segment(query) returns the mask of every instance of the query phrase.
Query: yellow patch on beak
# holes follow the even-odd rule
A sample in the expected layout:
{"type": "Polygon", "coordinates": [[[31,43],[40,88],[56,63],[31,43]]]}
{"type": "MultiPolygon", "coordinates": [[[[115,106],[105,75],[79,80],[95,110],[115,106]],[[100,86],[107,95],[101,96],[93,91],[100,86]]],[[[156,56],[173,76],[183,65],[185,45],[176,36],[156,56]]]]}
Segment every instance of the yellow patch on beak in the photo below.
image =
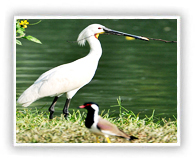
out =
{"type": "Polygon", "coordinates": [[[135,40],[135,38],[126,36],[126,38],[125,36],[126,40],[135,40]]]}
{"type": "Polygon", "coordinates": [[[95,34],[95,36],[98,40],[99,34],[103,34],[105,32],[103,32],[95,34]]]}
{"type": "Polygon", "coordinates": [[[95,34],[95,36],[98,40],[99,34],[99,33],[95,34]]]}

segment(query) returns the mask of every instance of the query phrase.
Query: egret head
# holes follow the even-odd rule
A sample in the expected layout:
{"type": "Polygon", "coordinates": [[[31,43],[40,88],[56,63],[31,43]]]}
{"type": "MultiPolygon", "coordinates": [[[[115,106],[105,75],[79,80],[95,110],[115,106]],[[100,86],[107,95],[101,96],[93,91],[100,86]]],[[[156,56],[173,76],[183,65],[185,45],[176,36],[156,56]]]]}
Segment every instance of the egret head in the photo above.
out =
{"type": "Polygon", "coordinates": [[[81,46],[85,45],[85,43],[87,39],[88,38],[92,36],[95,36],[97,39],[100,33],[101,34],[105,32],[104,30],[105,26],[98,24],[92,24],[90,25],[83,30],[79,35],[77,40],[79,45],[83,45],[81,46]]]}

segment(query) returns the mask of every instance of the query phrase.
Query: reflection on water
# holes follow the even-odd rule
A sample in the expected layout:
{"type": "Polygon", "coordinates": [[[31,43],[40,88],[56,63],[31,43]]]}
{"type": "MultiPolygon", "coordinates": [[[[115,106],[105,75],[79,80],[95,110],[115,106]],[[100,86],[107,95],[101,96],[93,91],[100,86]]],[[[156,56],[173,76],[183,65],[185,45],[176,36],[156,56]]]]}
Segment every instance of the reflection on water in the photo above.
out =
{"type": "MultiPolygon", "coordinates": [[[[71,101],[70,111],[87,101],[92,101],[97,102],[100,106],[100,110],[110,110],[114,115],[118,115],[118,107],[109,107],[118,104],[116,100],[120,95],[123,101],[122,105],[126,108],[133,111],[135,114],[140,113],[140,118],[146,115],[150,116],[154,108],[156,116],[170,118],[177,115],[177,43],[165,43],[157,41],[153,41],[127,40],[122,36],[100,35],[99,39],[102,45],[103,53],[101,58],[95,75],[92,81],[87,85],[78,91],[71,101]]],[[[147,37],[159,38],[169,40],[177,40],[177,20],[166,19],[162,20],[155,19],[151,20],[144,19],[108,20],[103,19],[71,20],[64,20],[60,19],[56,20],[48,20],[43,20],[40,24],[28,27],[27,34],[32,35],[41,40],[42,45],[27,41],[22,40],[23,46],[17,46],[16,61],[16,98],[38,78],[44,72],[52,68],[65,63],[71,62],[88,54],[89,50],[88,44],[83,47],[78,46],[77,43],[70,43],[66,41],[75,41],[82,30],[91,23],[98,23],[104,25],[109,28],[124,32],[147,37]]],[[[54,98],[47,97],[34,102],[29,108],[35,107],[42,108],[47,111],[53,99],[54,98]]],[[[56,105],[56,115],[60,115],[65,102],[65,94],[58,101],[56,105]]],[[[33,23],[38,20],[28,20],[33,23]]],[[[22,106],[16,105],[20,108],[22,106]]]]}

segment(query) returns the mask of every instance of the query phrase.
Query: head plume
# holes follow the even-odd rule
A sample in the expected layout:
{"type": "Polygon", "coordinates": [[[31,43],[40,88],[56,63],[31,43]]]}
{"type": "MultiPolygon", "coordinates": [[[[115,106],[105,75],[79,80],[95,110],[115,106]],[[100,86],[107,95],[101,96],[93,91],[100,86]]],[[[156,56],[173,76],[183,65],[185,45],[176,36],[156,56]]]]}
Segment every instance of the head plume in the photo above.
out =
{"type": "Polygon", "coordinates": [[[84,46],[86,41],[87,35],[87,30],[86,32],[87,28],[85,28],[79,35],[77,39],[77,41],[80,46],[84,46]]]}

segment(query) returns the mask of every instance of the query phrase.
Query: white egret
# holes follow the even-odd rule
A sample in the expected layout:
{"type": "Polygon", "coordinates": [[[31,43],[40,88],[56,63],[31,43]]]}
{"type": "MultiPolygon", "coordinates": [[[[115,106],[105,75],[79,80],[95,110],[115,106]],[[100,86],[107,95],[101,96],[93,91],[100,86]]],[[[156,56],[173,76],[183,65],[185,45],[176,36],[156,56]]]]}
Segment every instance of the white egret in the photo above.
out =
{"type": "Polygon", "coordinates": [[[98,66],[98,62],[102,54],[102,50],[101,45],[98,39],[99,34],[106,33],[118,35],[128,36],[134,38],[148,41],[149,39],[145,37],[137,36],[109,29],[102,25],[98,24],[92,24],[85,28],[79,35],[77,41],[79,45],[85,45],[86,40],[88,42],[90,47],[90,51],[88,55],[73,62],[66,64],[61,65],[50,70],[44,73],[27,89],[26,89],[18,99],[18,103],[25,107],[29,106],[30,104],[39,99],[48,96],[55,97],[49,109],[50,114],[49,118],[51,119],[53,118],[54,108],[57,101],[60,96],[66,93],[66,100],[65,105],[63,109],[63,113],[66,119],[68,115],[68,109],[72,98],[80,88],[89,83],[92,79],[98,66]]]}
{"type": "Polygon", "coordinates": [[[99,144],[98,136],[100,135],[105,136],[106,139],[108,143],[111,143],[109,138],[110,134],[111,136],[115,136],[119,137],[124,138],[127,140],[132,141],[130,140],[138,139],[137,137],[131,136],[127,134],[121,130],[116,126],[108,121],[104,119],[100,116],[98,115],[99,109],[99,105],[93,102],[88,102],[83,105],[79,106],[79,108],[83,108],[87,109],[88,112],[87,115],[85,122],[85,126],[89,129],[89,131],[96,135],[97,144],[98,142],[99,144]]]}

